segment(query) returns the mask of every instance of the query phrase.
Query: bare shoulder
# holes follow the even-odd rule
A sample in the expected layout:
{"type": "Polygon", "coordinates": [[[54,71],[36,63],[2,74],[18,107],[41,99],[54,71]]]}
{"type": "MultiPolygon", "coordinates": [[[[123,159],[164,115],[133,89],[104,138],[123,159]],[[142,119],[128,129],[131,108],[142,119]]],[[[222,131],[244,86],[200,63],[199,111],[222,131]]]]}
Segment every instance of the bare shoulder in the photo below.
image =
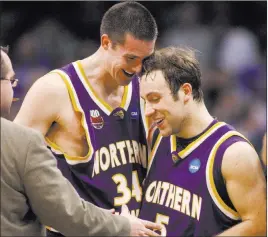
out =
{"type": "Polygon", "coordinates": [[[225,178],[228,177],[246,177],[250,175],[247,174],[251,174],[250,176],[253,177],[259,173],[262,173],[262,170],[260,161],[258,155],[255,150],[249,143],[240,141],[242,142],[237,142],[228,147],[224,154],[222,164],[222,173],[225,178]]]}
{"type": "Polygon", "coordinates": [[[49,73],[44,76],[38,79],[32,86],[29,90],[25,97],[21,107],[14,121],[15,122],[25,126],[33,128],[38,130],[44,135],[48,130],[52,123],[52,122],[57,121],[60,116],[62,110],[65,106],[68,101],[69,96],[68,91],[63,81],[60,76],[56,73],[49,73]]]}
{"type": "Polygon", "coordinates": [[[40,78],[35,82],[30,90],[35,91],[33,92],[38,92],[39,95],[43,95],[48,97],[52,96],[54,97],[55,96],[60,98],[63,94],[64,95],[68,94],[66,87],[60,75],[52,72],[53,73],[49,73],[40,78]]]}

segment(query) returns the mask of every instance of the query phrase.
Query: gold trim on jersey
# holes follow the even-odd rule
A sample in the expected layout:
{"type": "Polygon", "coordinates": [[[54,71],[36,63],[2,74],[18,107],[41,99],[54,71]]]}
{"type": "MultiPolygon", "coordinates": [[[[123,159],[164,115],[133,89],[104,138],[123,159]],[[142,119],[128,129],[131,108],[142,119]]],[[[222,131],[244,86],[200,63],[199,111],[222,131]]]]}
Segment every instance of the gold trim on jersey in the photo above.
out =
{"type": "MultiPolygon", "coordinates": [[[[85,72],[82,66],[80,61],[77,61],[73,63],[73,65],[77,73],[85,88],[94,102],[103,110],[103,112],[107,114],[108,115],[110,115],[114,109],[106,102],[98,96],[95,90],[94,90],[86,76],[85,72]]],[[[132,94],[132,81],[128,86],[124,86],[124,90],[121,103],[119,107],[120,107],[126,110],[126,112],[128,108],[131,100],[132,94]]]]}
{"type": "Polygon", "coordinates": [[[238,213],[230,207],[223,201],[218,192],[216,188],[216,187],[213,174],[213,168],[216,154],[217,154],[218,149],[222,143],[226,141],[229,138],[233,136],[239,136],[243,138],[249,142],[250,145],[250,143],[243,135],[236,131],[230,131],[226,133],[225,133],[217,142],[212,149],[209,156],[206,168],[206,181],[209,192],[214,202],[217,206],[225,215],[234,220],[239,220],[241,219],[238,213]]]}
{"type": "MultiPolygon", "coordinates": [[[[210,128],[201,136],[197,139],[191,143],[184,149],[178,153],[178,156],[183,159],[196,149],[199,145],[221,127],[226,125],[226,123],[222,122],[218,122],[215,124],[210,128]]],[[[162,136],[159,134],[156,141],[152,151],[151,152],[149,157],[147,175],[149,171],[149,169],[153,161],[154,157],[162,139],[162,136]]],[[[177,150],[176,135],[171,135],[170,138],[170,145],[171,153],[177,150]]]]}
{"type": "Polygon", "coordinates": [[[152,163],[155,156],[156,152],[157,151],[163,137],[159,134],[158,135],[158,136],[151,152],[149,156],[148,163],[147,174],[148,174],[152,163]]]}
{"type": "Polygon", "coordinates": [[[86,156],[82,157],[78,156],[71,156],[65,153],[62,148],[61,148],[56,144],[46,137],[45,139],[47,143],[51,148],[51,150],[57,154],[63,154],[66,159],[66,162],[71,165],[77,164],[80,163],[85,163],[91,160],[93,155],[94,151],[91,141],[87,124],[84,111],[83,110],[81,106],[77,97],[77,95],[73,86],[71,80],[68,75],[64,72],[60,70],[57,69],[50,72],[51,73],[56,73],[60,75],[60,76],[64,82],[68,90],[69,95],[71,99],[72,104],[75,111],[80,113],[82,114],[81,123],[86,135],[87,142],[89,147],[89,150],[86,156]]]}
{"type": "MultiPolygon", "coordinates": [[[[179,152],[178,151],[178,156],[183,159],[184,158],[186,157],[192,152],[200,145],[209,137],[216,131],[223,126],[224,126],[227,124],[223,122],[218,122],[215,124],[210,128],[203,134],[201,136],[191,143],[184,149],[179,152]]],[[[171,135],[170,137],[171,153],[177,150],[177,148],[176,135],[171,135]]]]}

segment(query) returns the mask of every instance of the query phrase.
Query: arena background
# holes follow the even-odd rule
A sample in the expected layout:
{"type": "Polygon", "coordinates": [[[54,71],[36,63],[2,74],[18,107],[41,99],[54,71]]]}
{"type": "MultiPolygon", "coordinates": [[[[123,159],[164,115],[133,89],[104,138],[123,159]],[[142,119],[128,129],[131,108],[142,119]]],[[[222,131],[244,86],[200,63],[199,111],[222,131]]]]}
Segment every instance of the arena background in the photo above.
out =
{"type": "MultiPolygon", "coordinates": [[[[159,29],[159,37],[157,43],[157,48],[173,45],[183,45],[197,49],[202,68],[202,86],[208,108],[212,115],[234,126],[252,142],[259,153],[261,148],[263,135],[266,130],[266,104],[267,84],[266,80],[267,66],[266,62],[267,44],[267,2],[169,2],[159,1],[155,2],[141,1],[151,12],[156,19],[159,29]]],[[[73,61],[89,56],[99,47],[99,30],[101,18],[104,12],[116,2],[104,1],[86,2],[82,1],[72,2],[11,2],[3,1],[1,5],[0,24],[1,22],[0,41],[1,45],[10,45],[10,56],[13,61],[16,77],[21,81],[15,91],[15,97],[19,97],[20,101],[14,103],[9,119],[13,120],[19,109],[26,93],[35,80],[49,71],[73,61]]]]}

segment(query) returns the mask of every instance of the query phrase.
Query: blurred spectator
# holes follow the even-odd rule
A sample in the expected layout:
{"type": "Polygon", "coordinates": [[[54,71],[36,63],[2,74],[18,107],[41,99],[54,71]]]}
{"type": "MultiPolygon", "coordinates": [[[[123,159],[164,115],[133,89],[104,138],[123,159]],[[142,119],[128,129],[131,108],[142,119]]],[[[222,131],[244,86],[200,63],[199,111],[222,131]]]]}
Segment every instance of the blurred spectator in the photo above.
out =
{"type": "Polygon", "coordinates": [[[162,45],[162,47],[166,47],[171,45],[176,46],[182,45],[190,47],[195,49],[200,52],[197,55],[197,56],[203,69],[208,67],[211,63],[211,59],[213,51],[213,34],[209,26],[201,24],[200,19],[200,10],[199,6],[197,2],[188,2],[181,4],[176,5],[167,11],[165,17],[167,20],[167,30],[163,31],[163,36],[160,36],[162,45]]]}
{"type": "Polygon", "coordinates": [[[251,32],[245,28],[239,27],[231,28],[226,34],[222,40],[219,47],[219,53],[218,64],[221,69],[226,71],[232,74],[235,74],[249,66],[258,64],[260,62],[260,58],[258,42],[256,36],[251,32]]]}

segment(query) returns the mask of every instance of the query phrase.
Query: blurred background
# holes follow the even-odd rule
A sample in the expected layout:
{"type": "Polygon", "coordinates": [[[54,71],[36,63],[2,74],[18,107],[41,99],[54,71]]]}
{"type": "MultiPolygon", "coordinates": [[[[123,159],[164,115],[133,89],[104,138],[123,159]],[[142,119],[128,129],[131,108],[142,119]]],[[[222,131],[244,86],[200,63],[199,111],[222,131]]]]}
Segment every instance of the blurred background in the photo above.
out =
{"type": "MultiPolygon", "coordinates": [[[[155,17],[159,28],[159,37],[157,43],[157,48],[173,45],[182,45],[195,48],[202,67],[202,86],[207,106],[212,115],[234,126],[252,142],[259,153],[262,145],[262,138],[266,130],[267,62],[267,2],[175,2],[161,1],[153,2],[141,1],[140,3],[147,7],[155,17]]],[[[16,75],[20,82],[15,91],[15,96],[21,99],[13,104],[10,120],[14,119],[28,90],[35,80],[49,71],[74,61],[88,56],[96,51],[99,46],[99,29],[102,16],[107,9],[117,2],[103,1],[88,2],[84,1],[70,2],[12,2],[2,1],[1,5],[0,28],[0,45],[10,45],[10,56],[13,62],[16,75]]]]}

